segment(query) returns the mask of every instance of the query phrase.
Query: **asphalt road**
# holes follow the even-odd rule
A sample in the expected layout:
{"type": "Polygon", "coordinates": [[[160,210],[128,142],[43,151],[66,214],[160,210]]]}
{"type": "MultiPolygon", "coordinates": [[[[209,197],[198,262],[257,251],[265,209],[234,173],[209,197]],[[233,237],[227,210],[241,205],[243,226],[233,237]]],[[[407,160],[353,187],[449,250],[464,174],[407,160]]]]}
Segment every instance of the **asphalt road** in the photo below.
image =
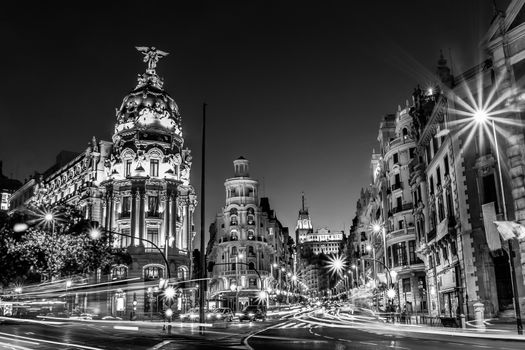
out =
{"type": "Polygon", "coordinates": [[[405,330],[394,331],[387,329],[381,329],[379,322],[368,320],[364,322],[354,322],[343,325],[335,323],[331,318],[322,319],[309,317],[305,315],[276,325],[251,336],[246,340],[246,344],[256,350],[270,349],[274,350],[285,349],[289,350],[308,349],[333,349],[337,350],[350,349],[397,349],[401,350],[462,349],[482,349],[521,350],[525,349],[525,341],[511,341],[470,338],[432,333],[415,333],[405,330]]]}
{"type": "Polygon", "coordinates": [[[6,349],[15,350],[40,349],[51,349],[55,350],[76,349],[102,350],[139,349],[165,350],[176,349],[244,349],[242,339],[250,333],[267,327],[273,323],[269,322],[245,323],[239,324],[234,322],[221,327],[211,329],[207,328],[205,335],[200,335],[197,327],[193,328],[173,327],[171,334],[155,328],[141,328],[137,330],[132,327],[109,323],[105,324],[81,322],[76,323],[62,322],[55,324],[51,322],[40,323],[8,322],[0,323],[0,350],[6,349]]]}

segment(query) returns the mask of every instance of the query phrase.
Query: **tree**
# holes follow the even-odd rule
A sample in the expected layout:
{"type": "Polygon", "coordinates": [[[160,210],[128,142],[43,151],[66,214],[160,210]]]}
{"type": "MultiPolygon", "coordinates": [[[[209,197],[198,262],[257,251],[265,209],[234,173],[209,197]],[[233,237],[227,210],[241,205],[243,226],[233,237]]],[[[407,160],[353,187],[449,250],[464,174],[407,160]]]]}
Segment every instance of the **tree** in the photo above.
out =
{"type": "MultiPolygon", "coordinates": [[[[30,282],[33,275],[44,276],[69,276],[77,274],[87,274],[100,268],[103,272],[107,273],[113,264],[123,263],[127,264],[131,263],[131,259],[125,250],[112,247],[112,237],[108,235],[96,240],[92,239],[88,233],[91,226],[90,222],[83,219],[81,214],[76,208],[69,206],[63,206],[53,214],[56,218],[54,229],[48,224],[43,223],[27,214],[22,215],[16,214],[6,220],[0,231],[0,253],[6,253],[13,262],[4,262],[9,272],[5,278],[3,273],[1,282],[5,285],[17,278],[30,282]],[[21,219],[26,219],[25,222],[37,224],[29,227],[24,232],[16,232],[13,225],[21,219]]],[[[35,213],[40,209],[31,209],[28,213],[35,213]]]]}

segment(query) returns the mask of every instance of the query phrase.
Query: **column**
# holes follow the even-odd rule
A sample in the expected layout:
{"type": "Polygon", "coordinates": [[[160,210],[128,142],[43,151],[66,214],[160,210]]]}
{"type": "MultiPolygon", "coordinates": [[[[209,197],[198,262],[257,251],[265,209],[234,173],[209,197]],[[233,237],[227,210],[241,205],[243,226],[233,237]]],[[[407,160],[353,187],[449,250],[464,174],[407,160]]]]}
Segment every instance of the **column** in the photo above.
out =
{"type": "Polygon", "coordinates": [[[177,201],[176,194],[172,193],[170,204],[171,215],[170,216],[170,235],[176,238],[177,238],[177,213],[178,215],[177,208],[177,201]]]}
{"type": "Polygon", "coordinates": [[[169,196],[167,192],[166,195],[163,199],[164,212],[162,230],[163,228],[164,238],[167,243],[169,243],[170,227],[169,228],[170,218],[170,213],[169,196]]]}
{"type": "Polygon", "coordinates": [[[139,234],[137,226],[137,211],[138,213],[137,206],[138,208],[137,202],[139,198],[139,196],[138,192],[139,191],[135,192],[132,191],[131,198],[131,212],[130,214],[131,218],[130,233],[134,238],[132,242],[130,243],[134,246],[137,246],[139,244],[139,240],[137,238],[139,234]]]}
{"type": "MultiPolygon", "coordinates": [[[[147,235],[145,231],[145,193],[139,190],[138,192],[138,196],[139,206],[137,216],[138,214],[138,236],[144,239],[147,239],[147,235]]],[[[141,243],[143,244],[146,242],[142,241],[141,243]]]]}

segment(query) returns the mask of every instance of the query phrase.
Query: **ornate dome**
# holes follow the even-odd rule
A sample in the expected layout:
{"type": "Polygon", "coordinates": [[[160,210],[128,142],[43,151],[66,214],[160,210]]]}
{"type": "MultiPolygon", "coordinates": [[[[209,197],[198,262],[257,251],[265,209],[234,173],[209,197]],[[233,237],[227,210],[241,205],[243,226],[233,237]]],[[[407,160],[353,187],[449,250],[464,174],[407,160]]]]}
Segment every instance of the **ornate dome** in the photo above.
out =
{"type": "Polygon", "coordinates": [[[149,67],[144,74],[138,76],[138,83],[135,89],[124,98],[120,108],[116,110],[117,122],[115,126],[115,134],[119,134],[131,130],[146,130],[151,131],[156,130],[167,133],[174,133],[181,136],[181,119],[177,104],[169,94],[163,90],[163,81],[156,73],[154,67],[149,67]]]}

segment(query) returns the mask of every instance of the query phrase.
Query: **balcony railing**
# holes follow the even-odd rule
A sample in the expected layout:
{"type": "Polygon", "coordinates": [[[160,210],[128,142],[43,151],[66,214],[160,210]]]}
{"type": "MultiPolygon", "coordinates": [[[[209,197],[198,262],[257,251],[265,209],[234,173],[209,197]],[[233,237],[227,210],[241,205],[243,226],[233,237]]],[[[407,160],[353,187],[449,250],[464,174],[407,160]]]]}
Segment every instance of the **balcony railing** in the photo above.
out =
{"type": "Polygon", "coordinates": [[[402,189],[402,184],[400,181],[399,183],[395,183],[391,185],[391,190],[394,191],[398,189],[402,189]]]}
{"type": "Polygon", "coordinates": [[[411,203],[406,203],[394,208],[392,208],[392,212],[393,214],[401,212],[406,210],[410,210],[413,209],[413,203],[409,202],[411,203]]]}

